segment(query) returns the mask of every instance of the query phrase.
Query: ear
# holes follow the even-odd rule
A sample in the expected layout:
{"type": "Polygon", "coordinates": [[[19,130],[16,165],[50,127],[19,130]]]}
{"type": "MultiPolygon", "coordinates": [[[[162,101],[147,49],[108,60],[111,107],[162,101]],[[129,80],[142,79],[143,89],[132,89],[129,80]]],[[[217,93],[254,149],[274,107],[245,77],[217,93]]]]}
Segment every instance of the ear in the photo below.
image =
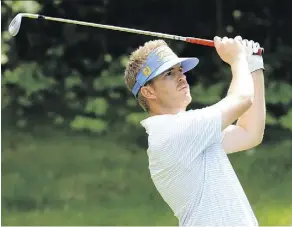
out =
{"type": "Polygon", "coordinates": [[[151,86],[147,85],[148,86],[145,86],[141,88],[141,92],[142,96],[143,96],[148,99],[155,99],[156,95],[155,97],[155,92],[153,88],[151,86]]]}

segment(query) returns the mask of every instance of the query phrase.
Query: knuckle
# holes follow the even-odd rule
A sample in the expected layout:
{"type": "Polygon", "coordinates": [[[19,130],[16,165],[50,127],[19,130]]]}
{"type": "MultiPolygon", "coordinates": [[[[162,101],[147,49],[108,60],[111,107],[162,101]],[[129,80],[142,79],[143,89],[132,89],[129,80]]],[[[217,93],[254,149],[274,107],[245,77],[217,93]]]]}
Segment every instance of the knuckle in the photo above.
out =
{"type": "Polygon", "coordinates": [[[242,40],[242,37],[238,35],[238,36],[235,37],[235,40],[242,40]]]}

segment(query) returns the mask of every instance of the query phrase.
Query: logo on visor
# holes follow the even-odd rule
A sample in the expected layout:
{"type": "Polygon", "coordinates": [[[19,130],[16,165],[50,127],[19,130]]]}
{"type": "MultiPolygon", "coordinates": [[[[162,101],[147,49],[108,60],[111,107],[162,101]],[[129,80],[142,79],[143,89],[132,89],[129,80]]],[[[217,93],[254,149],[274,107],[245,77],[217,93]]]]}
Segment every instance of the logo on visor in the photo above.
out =
{"type": "Polygon", "coordinates": [[[152,73],[152,71],[150,67],[148,66],[146,66],[143,70],[143,74],[147,77],[152,73]]]}
{"type": "Polygon", "coordinates": [[[158,59],[159,57],[158,61],[162,61],[165,60],[166,57],[170,56],[174,56],[174,53],[171,51],[167,49],[165,49],[161,50],[161,51],[157,53],[158,59]]]}

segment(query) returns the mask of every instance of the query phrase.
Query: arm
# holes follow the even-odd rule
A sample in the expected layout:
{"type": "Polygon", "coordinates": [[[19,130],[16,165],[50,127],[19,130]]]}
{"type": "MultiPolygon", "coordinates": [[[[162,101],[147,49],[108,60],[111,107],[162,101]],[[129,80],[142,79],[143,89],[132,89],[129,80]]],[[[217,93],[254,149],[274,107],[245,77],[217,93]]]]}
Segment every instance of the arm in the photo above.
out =
{"type": "Polygon", "coordinates": [[[230,153],[249,149],[256,146],[261,143],[264,134],[265,124],[265,119],[266,113],[265,102],[264,81],[263,70],[260,69],[253,72],[252,74],[255,90],[254,101],[250,109],[241,116],[235,125],[230,125],[224,132],[225,136],[222,142],[223,147],[226,153],[230,153]]]}
{"type": "Polygon", "coordinates": [[[231,69],[233,77],[231,82],[227,96],[219,102],[214,105],[214,107],[220,109],[222,114],[222,131],[229,126],[234,122],[248,110],[252,106],[254,91],[254,86],[252,76],[248,70],[248,66],[247,62],[244,58],[243,60],[232,65],[231,69]]]}
{"type": "Polygon", "coordinates": [[[214,38],[215,47],[218,53],[222,60],[228,63],[231,67],[232,75],[232,79],[229,90],[228,96],[213,106],[221,111],[222,119],[222,131],[234,122],[245,112],[251,107],[253,101],[254,91],[254,86],[252,77],[248,67],[247,56],[245,51],[240,41],[242,37],[237,37],[231,41],[224,37],[222,41],[218,38],[214,38]]]}

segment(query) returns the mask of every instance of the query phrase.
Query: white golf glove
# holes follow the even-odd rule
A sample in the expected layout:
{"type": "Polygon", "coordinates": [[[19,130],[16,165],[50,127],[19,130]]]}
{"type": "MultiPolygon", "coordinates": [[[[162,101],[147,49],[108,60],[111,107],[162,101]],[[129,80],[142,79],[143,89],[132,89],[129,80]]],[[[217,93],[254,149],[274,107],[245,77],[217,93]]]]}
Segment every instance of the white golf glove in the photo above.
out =
{"type": "Polygon", "coordinates": [[[264,66],[263,57],[258,55],[253,55],[253,53],[257,53],[260,47],[259,43],[252,41],[254,40],[249,40],[243,39],[245,40],[242,40],[243,45],[247,48],[246,49],[248,57],[247,57],[249,69],[251,73],[259,69],[263,69],[264,71],[264,66]]]}

